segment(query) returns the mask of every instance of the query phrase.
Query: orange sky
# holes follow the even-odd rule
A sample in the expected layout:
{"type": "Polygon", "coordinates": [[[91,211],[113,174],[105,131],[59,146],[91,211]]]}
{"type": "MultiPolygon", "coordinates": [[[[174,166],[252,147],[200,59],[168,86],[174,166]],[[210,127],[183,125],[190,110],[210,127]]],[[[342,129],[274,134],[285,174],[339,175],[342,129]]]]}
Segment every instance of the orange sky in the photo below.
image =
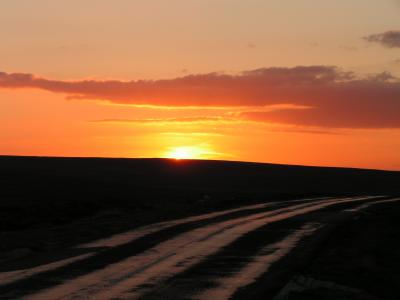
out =
{"type": "Polygon", "coordinates": [[[0,33],[2,37],[0,76],[0,154],[25,155],[133,157],[161,157],[222,159],[310,165],[343,166],[400,170],[400,25],[400,2],[392,0],[376,1],[369,0],[335,1],[335,5],[308,0],[290,1],[225,0],[183,1],[104,1],[100,0],[66,1],[62,4],[47,0],[1,1],[0,6],[0,33]]]}

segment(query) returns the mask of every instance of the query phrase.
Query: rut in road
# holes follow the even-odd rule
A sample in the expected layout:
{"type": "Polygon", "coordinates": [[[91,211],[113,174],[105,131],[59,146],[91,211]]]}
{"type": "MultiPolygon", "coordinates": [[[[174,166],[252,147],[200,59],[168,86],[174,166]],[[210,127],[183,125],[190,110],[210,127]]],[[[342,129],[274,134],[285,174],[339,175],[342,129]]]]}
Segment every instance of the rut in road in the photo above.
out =
{"type": "Polygon", "coordinates": [[[111,248],[99,253],[90,253],[54,262],[29,269],[6,272],[0,272],[0,297],[12,291],[13,297],[17,297],[59,284],[63,282],[92,272],[105,267],[110,264],[118,262],[130,256],[139,254],[161,242],[169,239],[178,234],[203,226],[237,218],[259,212],[272,210],[281,207],[287,207],[296,203],[306,203],[322,199],[328,199],[328,197],[313,199],[305,199],[265,203],[253,205],[222,211],[170,221],[158,223],[138,228],[134,230],[82,245],[79,247],[91,249],[105,247],[111,248]]]}
{"type": "Polygon", "coordinates": [[[303,215],[334,205],[340,206],[348,202],[368,201],[373,198],[369,198],[345,199],[317,203],[312,206],[294,209],[293,211],[261,219],[246,225],[246,228],[235,228],[240,234],[232,232],[229,243],[202,253],[200,259],[194,260],[193,257],[175,266],[171,265],[168,269],[161,273],[148,279],[146,283],[138,284],[138,278],[131,278],[122,283],[109,288],[101,294],[96,295],[96,299],[109,299],[115,297],[119,299],[198,299],[194,295],[205,289],[209,289],[214,285],[213,280],[217,281],[227,274],[234,273],[239,275],[232,280],[236,288],[232,288],[232,284],[228,280],[231,290],[223,286],[224,294],[219,288],[209,293],[205,293],[200,299],[229,299],[222,296],[233,293],[237,288],[255,277],[259,272],[267,269],[267,263],[272,263],[280,258],[293,248],[298,240],[311,233],[320,225],[316,222],[306,225],[304,220],[296,220],[303,215]],[[263,253],[255,264],[247,266],[258,251],[263,253]],[[248,271],[240,275],[246,265],[248,271]],[[264,260],[259,259],[264,256],[264,260]]]}
{"type": "Polygon", "coordinates": [[[117,263],[109,264],[104,268],[76,278],[59,286],[29,296],[29,299],[65,299],[80,298],[109,299],[114,297],[123,298],[131,298],[140,297],[147,289],[139,289],[150,282],[161,283],[175,274],[182,272],[204,260],[209,256],[217,252],[223,247],[230,244],[240,237],[266,224],[275,222],[321,209],[334,204],[358,201],[368,201],[370,197],[350,198],[327,200],[320,200],[299,204],[295,204],[285,208],[279,208],[265,212],[252,214],[248,216],[199,227],[177,235],[173,238],[167,240],[140,254],[131,256],[117,263]]]}
{"type": "MultiPolygon", "coordinates": [[[[158,223],[140,227],[133,230],[91,242],[79,245],[73,248],[82,249],[98,249],[110,247],[115,247],[129,243],[145,236],[176,225],[202,220],[206,220],[222,216],[229,217],[234,217],[239,214],[244,214],[259,210],[269,206],[275,205],[275,203],[265,203],[254,205],[212,213],[176,220],[158,223]]],[[[20,270],[18,269],[11,271],[0,272],[0,286],[15,282],[39,273],[43,273],[49,271],[68,265],[76,261],[81,261],[85,258],[95,255],[97,253],[89,253],[81,255],[73,256],[69,258],[59,260],[34,267],[20,270]]]]}

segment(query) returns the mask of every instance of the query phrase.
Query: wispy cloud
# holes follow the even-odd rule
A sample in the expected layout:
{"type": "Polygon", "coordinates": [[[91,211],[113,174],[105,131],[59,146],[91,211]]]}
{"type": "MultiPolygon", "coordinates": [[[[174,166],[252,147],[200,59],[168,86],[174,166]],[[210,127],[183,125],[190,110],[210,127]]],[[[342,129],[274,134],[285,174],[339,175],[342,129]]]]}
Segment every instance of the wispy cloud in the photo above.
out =
{"type": "Polygon", "coordinates": [[[170,136],[175,136],[182,137],[180,136],[188,137],[186,136],[203,137],[220,137],[225,135],[225,134],[214,132],[163,132],[160,134],[170,136]]]}
{"type": "Polygon", "coordinates": [[[94,120],[90,122],[103,123],[132,123],[147,124],[170,123],[199,123],[222,122],[236,122],[239,120],[232,118],[228,117],[206,116],[202,116],[198,117],[190,117],[168,118],[153,118],[131,119],[104,119],[94,120]]]}

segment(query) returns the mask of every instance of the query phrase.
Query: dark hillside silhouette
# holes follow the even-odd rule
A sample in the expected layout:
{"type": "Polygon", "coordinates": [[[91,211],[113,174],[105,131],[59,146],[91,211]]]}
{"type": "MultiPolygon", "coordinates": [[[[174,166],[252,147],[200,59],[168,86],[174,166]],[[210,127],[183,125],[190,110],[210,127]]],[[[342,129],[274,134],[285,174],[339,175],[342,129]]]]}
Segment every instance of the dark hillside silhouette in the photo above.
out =
{"type": "Polygon", "coordinates": [[[36,216],[43,219],[39,223],[55,218],[60,222],[93,214],[99,211],[115,208],[133,210],[148,210],[162,206],[166,211],[180,205],[210,205],[210,209],[240,204],[277,198],[288,198],[297,196],[360,194],[394,194],[400,192],[400,172],[355,169],[297,166],[255,163],[191,160],[179,161],[164,159],[126,159],[78,158],[16,157],[1,156],[0,160],[1,210],[1,228],[10,230],[35,224],[25,224],[36,216]],[[19,219],[15,223],[5,219],[12,216],[19,219]]]}

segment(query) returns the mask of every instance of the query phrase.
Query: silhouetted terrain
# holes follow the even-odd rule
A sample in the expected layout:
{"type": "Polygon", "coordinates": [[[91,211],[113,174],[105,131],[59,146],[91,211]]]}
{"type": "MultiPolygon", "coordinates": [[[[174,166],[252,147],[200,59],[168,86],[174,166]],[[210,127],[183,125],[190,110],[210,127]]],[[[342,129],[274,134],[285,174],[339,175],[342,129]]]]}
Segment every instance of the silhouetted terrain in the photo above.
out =
{"type": "Polygon", "coordinates": [[[324,195],[380,195],[400,194],[400,172],[354,169],[314,167],[235,162],[190,160],[180,161],[164,159],[127,159],[18,157],[1,156],[0,161],[0,232],[3,241],[0,247],[0,252],[22,247],[40,251],[66,244],[73,244],[147,223],[203,212],[264,201],[324,195]]]}
{"type": "Polygon", "coordinates": [[[280,295],[278,299],[318,299],[325,296],[331,299],[371,299],[374,295],[396,300],[397,265],[390,262],[398,260],[397,204],[400,200],[400,172],[355,169],[311,167],[219,161],[147,159],[58,158],[2,156],[0,162],[0,299],[16,299],[26,297],[30,299],[81,299],[101,297],[108,299],[139,296],[143,299],[190,299],[194,296],[204,299],[265,299],[280,295]],[[377,288],[369,288],[376,282],[377,288]]]}

